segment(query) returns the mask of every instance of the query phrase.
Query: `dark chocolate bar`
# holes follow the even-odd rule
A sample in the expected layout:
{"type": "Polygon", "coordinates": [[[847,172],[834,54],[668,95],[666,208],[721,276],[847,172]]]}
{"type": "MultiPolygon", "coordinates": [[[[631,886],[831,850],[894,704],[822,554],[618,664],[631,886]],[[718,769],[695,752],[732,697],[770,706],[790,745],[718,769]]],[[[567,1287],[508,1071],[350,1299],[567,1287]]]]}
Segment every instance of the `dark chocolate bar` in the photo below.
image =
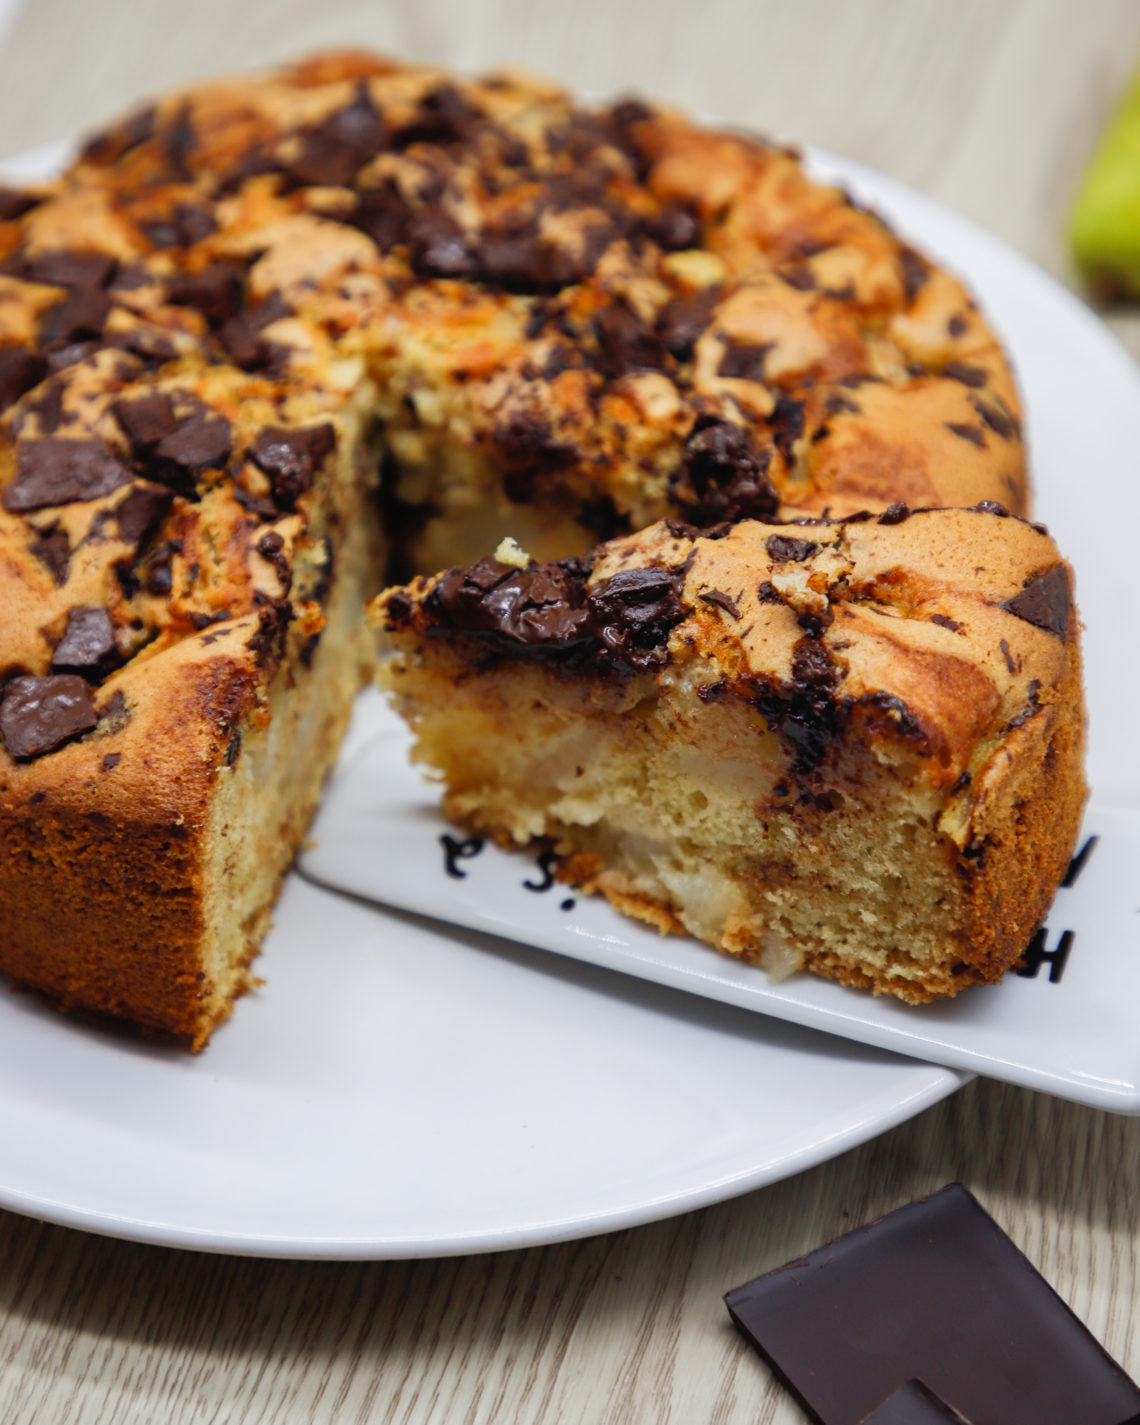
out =
{"type": "Polygon", "coordinates": [[[911,1379],[920,1378],[935,1395],[975,1425],[1133,1425],[1140,1420],[1140,1391],[968,1192],[957,1183],[924,1200],[908,1205],[726,1295],[731,1316],[801,1401],[817,1425],[859,1425],[911,1379]]]}
{"type": "Polygon", "coordinates": [[[920,1381],[912,1379],[895,1392],[882,1404],[865,1417],[859,1425],[971,1425],[961,1414],[941,1400],[920,1381]]]}

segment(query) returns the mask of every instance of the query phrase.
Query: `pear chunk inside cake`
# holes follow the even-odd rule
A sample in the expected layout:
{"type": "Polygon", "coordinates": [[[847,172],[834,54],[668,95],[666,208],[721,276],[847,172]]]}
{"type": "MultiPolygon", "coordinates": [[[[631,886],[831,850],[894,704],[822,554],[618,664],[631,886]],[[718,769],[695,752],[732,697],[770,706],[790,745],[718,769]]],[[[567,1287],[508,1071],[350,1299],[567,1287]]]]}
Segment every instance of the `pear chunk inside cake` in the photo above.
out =
{"type": "Polygon", "coordinates": [[[801,968],[918,1003],[997,978],[1017,959],[1046,910],[1072,849],[1084,800],[1078,643],[1069,573],[1048,535],[1006,514],[979,508],[781,526],[744,521],[718,537],[669,522],[599,548],[590,559],[528,565],[514,552],[386,592],[369,610],[384,646],[379,677],[415,730],[417,759],[443,774],[448,815],[509,847],[543,840],[557,851],[561,876],[666,931],[681,931],[762,965],[777,979],[801,968]]]}

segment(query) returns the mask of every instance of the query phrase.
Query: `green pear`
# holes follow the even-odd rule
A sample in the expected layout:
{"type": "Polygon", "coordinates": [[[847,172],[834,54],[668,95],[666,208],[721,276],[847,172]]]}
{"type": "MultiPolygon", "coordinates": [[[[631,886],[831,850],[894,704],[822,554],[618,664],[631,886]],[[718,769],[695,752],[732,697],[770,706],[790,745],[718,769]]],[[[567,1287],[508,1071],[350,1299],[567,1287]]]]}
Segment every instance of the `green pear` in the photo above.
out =
{"type": "Polygon", "coordinates": [[[1140,297],[1140,77],[1137,78],[1103,135],[1086,172],[1071,215],[1069,231],[1072,252],[1081,273],[1101,297],[1140,297]]]}

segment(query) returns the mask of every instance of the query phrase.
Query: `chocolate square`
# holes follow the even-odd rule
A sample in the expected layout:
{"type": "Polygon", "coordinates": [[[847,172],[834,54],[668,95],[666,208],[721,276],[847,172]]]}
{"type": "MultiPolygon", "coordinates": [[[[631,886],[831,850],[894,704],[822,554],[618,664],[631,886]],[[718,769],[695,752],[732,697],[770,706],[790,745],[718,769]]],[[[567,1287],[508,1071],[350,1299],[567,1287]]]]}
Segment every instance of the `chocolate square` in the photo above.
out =
{"type": "Polygon", "coordinates": [[[920,1378],[933,1393],[975,1425],[1132,1425],[1140,1416],[1140,1391],[964,1187],[956,1183],[728,1293],[725,1299],[733,1318],[820,1425],[859,1425],[911,1379],[920,1378]]]}

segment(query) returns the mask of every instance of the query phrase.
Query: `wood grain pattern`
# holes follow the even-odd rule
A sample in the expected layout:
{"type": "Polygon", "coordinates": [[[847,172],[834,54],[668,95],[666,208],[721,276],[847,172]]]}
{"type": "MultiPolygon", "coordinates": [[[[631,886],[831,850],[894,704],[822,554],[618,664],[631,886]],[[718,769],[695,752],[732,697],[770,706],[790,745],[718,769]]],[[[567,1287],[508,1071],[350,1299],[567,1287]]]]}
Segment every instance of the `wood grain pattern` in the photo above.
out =
{"type": "MultiPolygon", "coordinates": [[[[720,1299],[728,1288],[864,1220],[956,1178],[965,1181],[1129,1371],[1140,1375],[1136,1301],[1140,1120],[1122,1120],[1008,1087],[980,1082],[877,1141],[787,1182],[673,1221],[574,1244],[457,1260],[385,1264],[279,1263],[205,1256],[119,1243],[0,1214],[0,1420],[112,1425],[124,1422],[452,1422],[695,1422],[793,1425],[803,1416],[732,1331],[720,1299]]],[[[255,65],[321,44],[362,43],[470,69],[508,62],[550,72],[577,87],[606,93],[636,87],[739,122],[838,149],[951,202],[1066,279],[1063,218],[1081,164],[1140,51],[1140,8],[1131,0],[958,0],[749,0],[622,0],[550,4],[537,0],[386,0],[193,0],[33,0],[0,50],[0,153],[83,130],[144,92],[222,69],[255,65]]],[[[1140,318],[1123,316],[1112,324],[1140,354],[1140,318]]]]}
{"type": "Polygon", "coordinates": [[[1119,1119],[1003,1086],[979,1082],[907,1125],[821,1168],[726,1204],[644,1228],[544,1249],[451,1260],[368,1264],[284,1263],[197,1255],[104,1240],[6,1215],[0,1217],[0,1418],[110,1425],[138,1420],[263,1422],[616,1422],[699,1421],[791,1425],[802,1416],[731,1329],[720,1298],[727,1288],[952,1179],[964,1180],[1117,1357],[1134,1372],[1140,1367],[1135,1332],[1137,1202],[1133,1186],[1140,1154],[1140,1121],[1119,1119]]]}

